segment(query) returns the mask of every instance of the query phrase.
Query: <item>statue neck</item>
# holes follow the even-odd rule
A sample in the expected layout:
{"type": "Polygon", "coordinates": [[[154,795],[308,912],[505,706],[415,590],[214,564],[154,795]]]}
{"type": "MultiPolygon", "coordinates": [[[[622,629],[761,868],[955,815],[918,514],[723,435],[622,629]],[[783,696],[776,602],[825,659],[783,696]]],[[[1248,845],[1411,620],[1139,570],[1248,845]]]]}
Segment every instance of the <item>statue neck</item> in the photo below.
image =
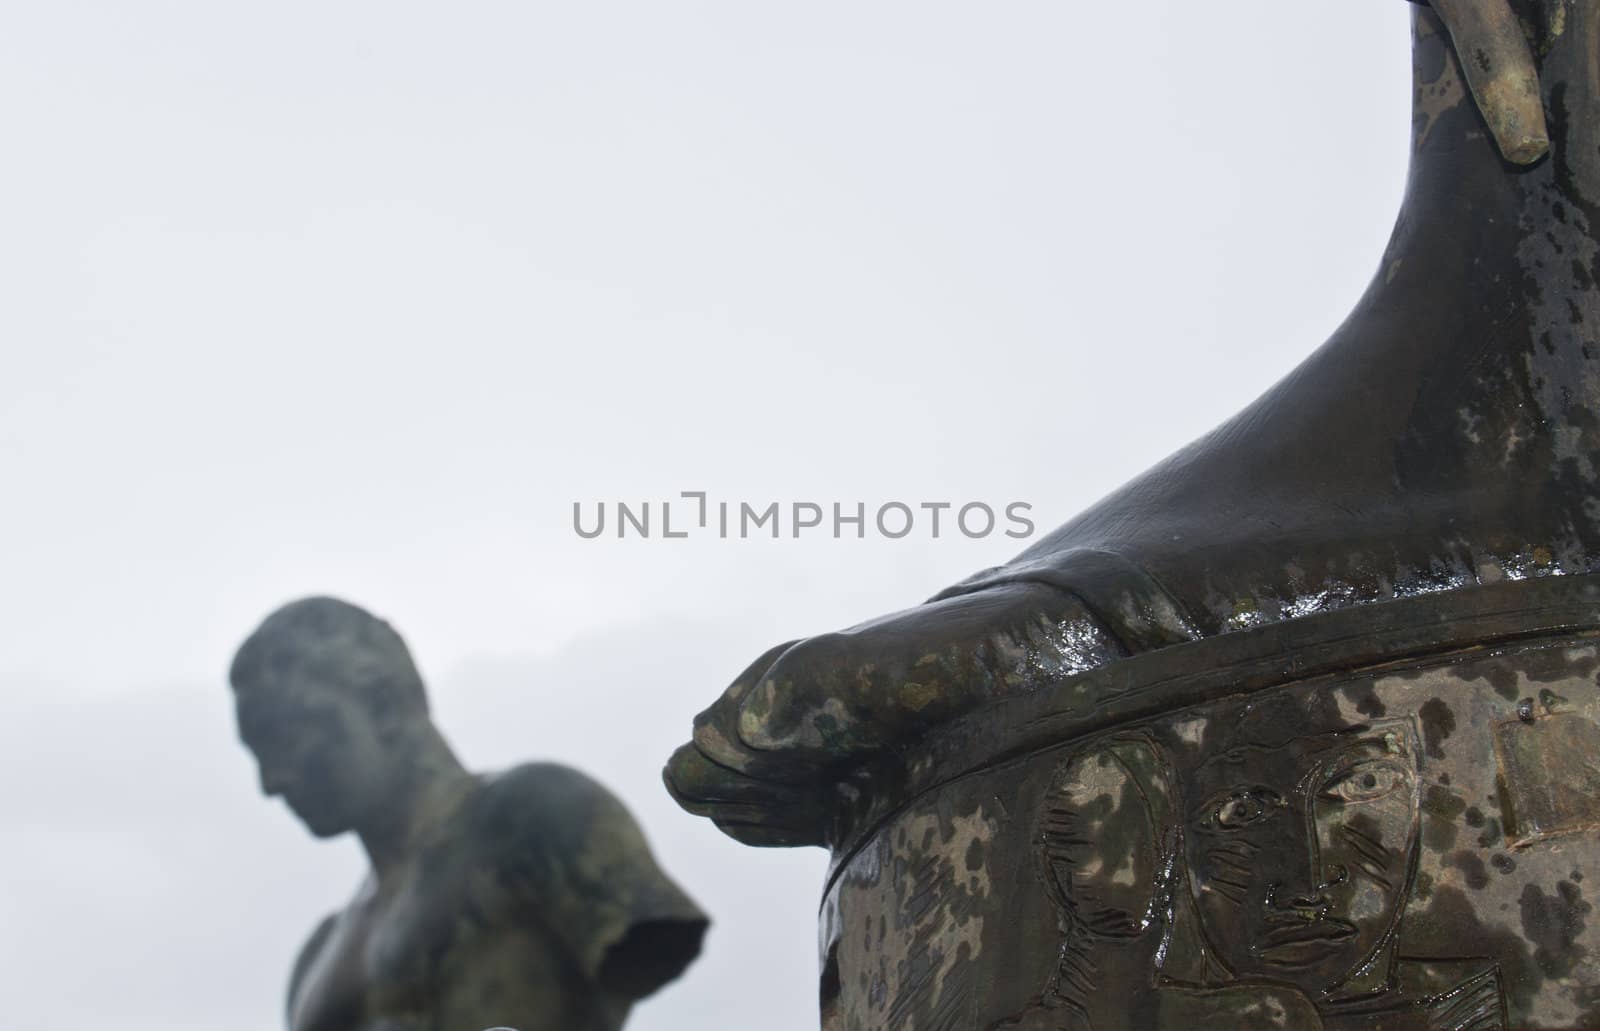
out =
{"type": "MultiPolygon", "coordinates": [[[[1588,396],[1594,330],[1600,326],[1600,0],[1531,0],[1566,12],[1533,33],[1551,143],[1550,155],[1528,167],[1504,161],[1467,86],[1445,29],[1429,8],[1415,10],[1413,135],[1410,168],[1402,208],[1376,277],[1349,321],[1307,366],[1337,405],[1349,404],[1349,389],[1393,395],[1394,417],[1414,421],[1420,413],[1470,411],[1515,427],[1517,437],[1552,432],[1549,425],[1522,425],[1520,410],[1556,420],[1589,419],[1560,400],[1566,394],[1588,396]],[[1381,370],[1381,380],[1357,375],[1366,368],[1381,370]]],[[[1437,442],[1455,433],[1449,426],[1418,427],[1375,426],[1374,446],[1387,450],[1402,429],[1408,440],[1437,442]]],[[[1426,465],[1438,465],[1437,449],[1428,445],[1426,465]]]]}
{"type": "Polygon", "coordinates": [[[476,779],[465,769],[431,721],[424,721],[407,734],[407,740],[395,752],[405,757],[393,770],[380,807],[355,829],[379,881],[416,851],[476,785],[476,779]]]}
{"type": "MultiPolygon", "coordinates": [[[[1467,88],[1445,29],[1431,9],[1419,8],[1414,12],[1414,92],[1411,166],[1402,213],[1389,259],[1407,258],[1420,246],[1446,244],[1499,247],[1504,254],[1533,241],[1589,251],[1600,232],[1600,3],[1595,0],[1519,0],[1538,65],[1551,139],[1550,156],[1527,168],[1503,160],[1467,88]]],[[[1524,264],[1535,255],[1522,254],[1524,264]]]]}

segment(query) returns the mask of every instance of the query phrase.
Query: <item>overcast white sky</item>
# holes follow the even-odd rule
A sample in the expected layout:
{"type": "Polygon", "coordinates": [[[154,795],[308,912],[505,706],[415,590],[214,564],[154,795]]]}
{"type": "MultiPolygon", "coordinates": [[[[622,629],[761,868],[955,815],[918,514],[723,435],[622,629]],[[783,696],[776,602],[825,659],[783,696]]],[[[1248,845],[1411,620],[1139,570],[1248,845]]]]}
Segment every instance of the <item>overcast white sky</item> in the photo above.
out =
{"type": "Polygon", "coordinates": [[[731,500],[1031,502],[1041,533],[1246,403],[1323,340],[1374,271],[1400,196],[1409,113],[1407,6],[1402,0],[1112,3],[712,2],[55,2],[11,5],[0,44],[0,705],[0,991],[9,1028],[278,1029],[287,967],[303,935],[354,888],[363,860],[354,842],[314,843],[282,807],[257,797],[252,761],[235,741],[223,676],[233,647],[270,608],[304,593],[336,593],[389,617],[413,643],[446,733],[475,768],[548,757],[579,764],[627,800],[671,870],[716,918],[705,955],[685,979],[635,1011],[638,1031],[815,1028],[814,918],[824,854],[744,849],[676,809],[659,786],[658,767],[730,678],[767,645],[902,607],[1021,549],[1012,539],[580,541],[570,528],[572,502],[658,499],[697,488],[731,500]]]}

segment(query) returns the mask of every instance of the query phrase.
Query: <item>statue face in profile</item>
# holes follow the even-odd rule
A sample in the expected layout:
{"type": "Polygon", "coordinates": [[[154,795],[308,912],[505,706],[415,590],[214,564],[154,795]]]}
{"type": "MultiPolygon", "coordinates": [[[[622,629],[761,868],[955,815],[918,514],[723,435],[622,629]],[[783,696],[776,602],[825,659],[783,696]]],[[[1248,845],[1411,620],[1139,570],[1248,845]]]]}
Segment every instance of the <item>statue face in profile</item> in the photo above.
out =
{"type": "Polygon", "coordinates": [[[363,815],[378,810],[382,806],[381,790],[386,781],[385,738],[372,714],[355,698],[319,684],[314,677],[299,677],[290,682],[236,694],[235,707],[240,738],[257,760],[262,793],[270,797],[280,797],[315,836],[327,838],[356,829],[363,815]]]}
{"type": "MultiPolygon", "coordinates": [[[[1415,733],[1408,720],[1379,720],[1353,728],[1328,720],[1301,736],[1267,746],[1243,745],[1212,755],[1191,772],[1184,835],[1190,885],[1207,943],[1237,979],[1288,982],[1316,998],[1328,998],[1345,986],[1378,987],[1386,982],[1393,957],[1394,940],[1408,888],[1418,834],[1419,787],[1415,733]]],[[[1248,725],[1233,740],[1249,740],[1248,725]]]]}

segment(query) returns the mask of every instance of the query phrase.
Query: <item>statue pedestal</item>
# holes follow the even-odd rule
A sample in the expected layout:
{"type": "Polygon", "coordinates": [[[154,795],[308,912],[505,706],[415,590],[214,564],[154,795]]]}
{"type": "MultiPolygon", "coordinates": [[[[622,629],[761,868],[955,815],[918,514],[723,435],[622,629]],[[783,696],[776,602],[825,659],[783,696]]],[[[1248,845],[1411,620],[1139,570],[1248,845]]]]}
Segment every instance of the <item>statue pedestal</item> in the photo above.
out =
{"type": "Polygon", "coordinates": [[[1600,920],[1587,918],[1600,877],[1600,578],[1588,576],[1519,581],[1347,610],[1155,652],[968,716],[854,780],[859,801],[842,816],[822,913],[822,1002],[826,1029],[1311,1026],[1410,1027],[1596,1026],[1600,1011],[1600,920]]]}

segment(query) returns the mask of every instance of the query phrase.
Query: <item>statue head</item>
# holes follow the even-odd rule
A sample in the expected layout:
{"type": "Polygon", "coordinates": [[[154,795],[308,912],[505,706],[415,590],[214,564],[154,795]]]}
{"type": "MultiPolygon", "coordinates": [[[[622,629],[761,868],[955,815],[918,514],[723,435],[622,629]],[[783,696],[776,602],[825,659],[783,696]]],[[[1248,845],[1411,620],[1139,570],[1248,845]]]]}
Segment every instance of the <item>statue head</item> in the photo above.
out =
{"type": "Polygon", "coordinates": [[[263,794],[281,797],[316,836],[328,837],[352,830],[384,808],[399,778],[405,775],[408,736],[430,725],[422,680],[402,638],[386,623],[357,606],[324,596],[295,601],[272,613],[238,649],[230,671],[240,738],[257,759],[263,794]]]}
{"type": "Polygon", "coordinates": [[[1416,734],[1409,719],[1381,719],[1352,724],[1328,708],[1285,697],[1232,714],[1226,739],[1181,772],[1185,786],[1184,851],[1194,907],[1209,951],[1235,979],[1287,982],[1315,998],[1325,999],[1386,987],[1390,978],[1397,932],[1416,859],[1420,799],[1416,734]]]}

